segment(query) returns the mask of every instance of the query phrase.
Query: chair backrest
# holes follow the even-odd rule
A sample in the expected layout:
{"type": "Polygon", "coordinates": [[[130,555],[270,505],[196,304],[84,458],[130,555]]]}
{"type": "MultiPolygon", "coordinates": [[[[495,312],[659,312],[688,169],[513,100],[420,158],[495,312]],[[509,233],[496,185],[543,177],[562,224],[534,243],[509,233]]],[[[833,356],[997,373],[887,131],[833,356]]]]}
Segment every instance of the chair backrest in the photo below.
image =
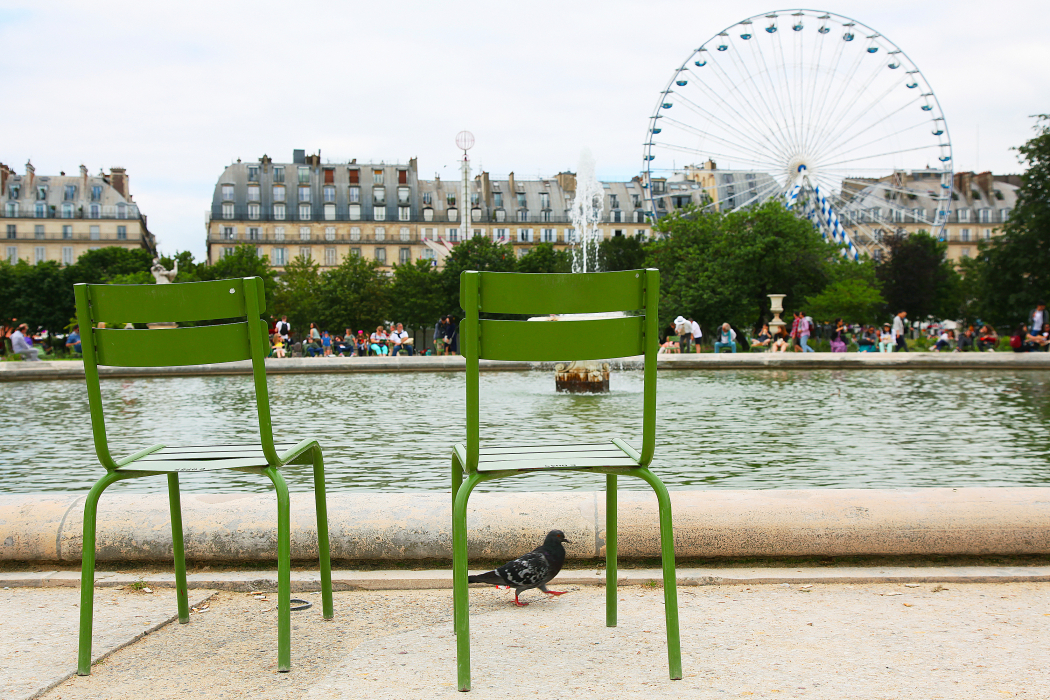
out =
{"type": "Polygon", "coordinates": [[[649,465],[655,451],[656,375],[658,336],[659,271],[653,269],[601,273],[543,274],[464,271],[461,275],[460,301],[466,315],[460,326],[460,349],[467,362],[467,432],[468,470],[476,470],[480,446],[480,406],[479,402],[480,360],[558,361],[591,360],[644,355],[643,427],[642,464],[649,465]],[[639,311],[644,314],[610,318],[561,320],[552,322],[480,318],[482,314],[526,315],[583,314],[639,311]]]}
{"type": "Polygon", "coordinates": [[[108,448],[98,371],[98,366],[139,367],[181,366],[251,360],[262,444],[267,461],[275,465],[277,457],[273,442],[264,361],[270,349],[266,323],[261,317],[264,310],[264,288],[259,277],[190,283],[135,285],[78,284],[73,287],[81,336],[85,371],[95,448],[100,461],[109,471],[118,468],[108,448]],[[138,324],[203,322],[226,321],[215,325],[146,329],[99,328],[98,323],[113,322],[138,324]]]}

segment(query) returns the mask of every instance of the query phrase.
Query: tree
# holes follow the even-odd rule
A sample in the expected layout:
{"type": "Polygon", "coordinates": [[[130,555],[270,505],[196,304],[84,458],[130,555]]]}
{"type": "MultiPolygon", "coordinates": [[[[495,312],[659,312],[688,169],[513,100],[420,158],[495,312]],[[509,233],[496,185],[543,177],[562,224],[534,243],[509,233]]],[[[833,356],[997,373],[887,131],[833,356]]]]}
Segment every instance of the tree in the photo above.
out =
{"type": "Polygon", "coordinates": [[[369,332],[377,326],[390,320],[390,277],[380,269],[380,263],[374,260],[368,261],[358,255],[348,255],[337,268],[322,272],[318,289],[318,316],[316,320],[322,328],[338,333],[348,328],[369,332]]]}
{"type": "Polygon", "coordinates": [[[298,335],[303,335],[311,322],[318,322],[321,309],[321,280],[318,263],[298,255],[286,266],[275,293],[272,315],[278,318],[286,314],[293,331],[298,335]]]}
{"type": "Polygon", "coordinates": [[[598,247],[599,270],[613,271],[639,269],[644,267],[646,254],[644,237],[639,234],[634,236],[614,236],[602,241],[598,247]]]}
{"type": "Polygon", "coordinates": [[[883,286],[889,314],[906,311],[911,319],[919,320],[931,317],[942,318],[954,318],[958,316],[962,307],[961,285],[959,275],[947,258],[947,244],[937,240],[923,230],[912,234],[892,234],[885,239],[889,251],[887,260],[878,266],[876,273],[883,286]]]}
{"type": "Polygon", "coordinates": [[[1036,116],[1035,136],[1017,149],[1022,164],[1027,164],[1027,170],[1022,175],[1016,203],[1000,237],[980,242],[977,257],[964,261],[962,266],[972,313],[999,325],[1014,325],[1024,321],[1027,313],[1039,303],[1050,300],[1050,114],[1036,116]]]}
{"type": "Polygon", "coordinates": [[[456,245],[445,259],[445,264],[441,274],[442,313],[456,313],[463,315],[459,305],[459,279],[462,272],[467,270],[511,272],[516,270],[516,260],[513,247],[507,244],[501,244],[484,237],[473,237],[456,245]]]}
{"type": "Polygon", "coordinates": [[[833,266],[853,264],[842,260],[838,247],[823,240],[810,222],[799,218],[776,200],[757,207],[732,213],[702,212],[694,207],[676,211],[660,220],[656,231],[663,236],[646,245],[645,266],[660,269],[662,280],[660,313],[662,328],[679,314],[692,318],[708,329],[727,321],[741,327],[757,325],[761,320],[770,318],[768,293],[786,293],[787,308],[800,308],[804,299],[821,292],[831,279],[833,266]]]}
{"type": "Polygon", "coordinates": [[[277,290],[277,274],[270,266],[268,256],[259,256],[255,246],[248,244],[237,245],[232,254],[223,256],[212,265],[202,264],[196,267],[195,274],[201,280],[209,280],[239,278],[244,277],[259,277],[263,279],[265,298],[265,305],[267,310],[273,310],[275,294],[277,290]]]}
{"type": "Polygon", "coordinates": [[[431,326],[445,310],[440,274],[429,260],[421,259],[395,266],[390,288],[390,312],[392,320],[403,323],[407,327],[415,329],[431,326]]]}
{"type": "Polygon", "coordinates": [[[516,271],[524,273],[567,273],[572,271],[572,264],[571,253],[565,250],[557,251],[552,243],[545,242],[537,245],[517,261],[516,271]]]}
{"type": "Polygon", "coordinates": [[[97,284],[112,283],[116,277],[134,275],[145,272],[148,276],[152,263],[152,258],[148,250],[142,249],[133,249],[111,246],[87,251],[80,256],[74,264],[64,269],[71,284],[84,283],[97,284]]]}

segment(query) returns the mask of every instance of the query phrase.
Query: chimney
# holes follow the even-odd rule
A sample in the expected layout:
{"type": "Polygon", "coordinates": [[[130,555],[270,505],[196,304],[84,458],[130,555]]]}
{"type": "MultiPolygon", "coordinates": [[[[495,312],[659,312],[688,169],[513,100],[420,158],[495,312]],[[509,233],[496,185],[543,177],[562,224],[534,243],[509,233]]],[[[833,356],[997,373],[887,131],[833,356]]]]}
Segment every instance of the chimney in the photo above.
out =
{"type": "Polygon", "coordinates": [[[13,173],[8,166],[0,162],[0,194],[7,191],[6,190],[7,181],[13,173]]]}
{"type": "Polygon", "coordinates": [[[992,196],[993,184],[993,176],[990,171],[986,171],[979,174],[976,178],[978,186],[985,194],[988,198],[992,196]]]}
{"type": "Polygon", "coordinates": [[[35,169],[31,162],[27,160],[26,167],[26,190],[27,196],[33,192],[34,181],[35,177],[35,169]]]}
{"type": "Polygon", "coordinates": [[[510,172],[508,176],[508,182],[509,196],[513,196],[516,191],[515,184],[514,173],[510,172]]]}
{"type": "Polygon", "coordinates": [[[81,164],[80,169],[81,182],[80,189],[80,197],[82,200],[87,197],[88,179],[89,175],[88,170],[85,165],[81,164]]]}
{"type": "Polygon", "coordinates": [[[557,176],[557,181],[561,189],[565,192],[576,192],[576,177],[574,173],[570,172],[560,172],[557,176]]]}
{"type": "Polygon", "coordinates": [[[110,185],[126,200],[130,200],[128,184],[128,178],[126,174],[126,169],[122,167],[112,167],[110,171],[110,185]]]}
{"type": "Polygon", "coordinates": [[[492,206],[492,192],[490,179],[487,171],[482,171],[477,177],[479,182],[481,193],[481,197],[487,206],[492,206]]]}
{"type": "Polygon", "coordinates": [[[955,173],[953,179],[954,189],[961,199],[968,200],[970,196],[974,174],[972,171],[955,173]]]}

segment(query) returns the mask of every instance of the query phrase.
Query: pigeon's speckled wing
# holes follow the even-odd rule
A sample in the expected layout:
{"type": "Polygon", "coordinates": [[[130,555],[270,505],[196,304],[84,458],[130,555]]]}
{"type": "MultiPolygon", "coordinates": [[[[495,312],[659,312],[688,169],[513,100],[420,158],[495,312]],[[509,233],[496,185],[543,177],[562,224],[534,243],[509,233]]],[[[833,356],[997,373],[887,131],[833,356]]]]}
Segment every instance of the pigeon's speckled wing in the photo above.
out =
{"type": "Polygon", "coordinates": [[[508,584],[517,587],[534,587],[550,580],[550,567],[547,559],[542,552],[533,551],[500,567],[496,571],[508,584]]]}

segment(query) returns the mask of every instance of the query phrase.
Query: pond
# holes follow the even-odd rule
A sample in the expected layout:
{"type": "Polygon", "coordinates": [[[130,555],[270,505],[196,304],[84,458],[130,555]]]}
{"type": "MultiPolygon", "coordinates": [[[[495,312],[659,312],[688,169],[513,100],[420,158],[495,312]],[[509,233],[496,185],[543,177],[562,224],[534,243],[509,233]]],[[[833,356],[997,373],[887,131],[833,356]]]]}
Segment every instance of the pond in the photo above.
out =
{"type": "MultiPolygon", "coordinates": [[[[1041,371],[805,370],[721,370],[717,371],[664,371],[659,374],[658,443],[654,470],[672,489],[881,488],[948,486],[1050,486],[1050,373],[1041,371]]],[[[464,374],[407,372],[272,376],[269,383],[276,439],[315,437],[324,448],[329,491],[449,490],[450,445],[464,439],[464,374]]],[[[124,455],[158,441],[174,445],[253,441],[257,430],[250,377],[110,379],[102,382],[113,454],[124,455]]],[[[87,490],[103,472],[94,455],[86,395],[83,381],[1,383],[0,440],[7,458],[0,493],[87,490]]],[[[552,373],[487,372],[482,378],[483,436],[510,444],[589,440],[623,435],[636,445],[640,440],[641,372],[613,372],[611,394],[596,396],[556,394],[552,373]]],[[[599,489],[605,484],[601,475],[548,473],[482,484],[490,490],[599,489]]],[[[266,477],[231,472],[183,474],[184,491],[269,490],[266,477]]],[[[166,480],[156,477],[120,482],[113,490],[164,493],[166,480]]],[[[309,489],[310,467],[287,467],[284,472],[293,491],[309,489]]],[[[645,485],[625,478],[624,487],[645,485]]]]}

